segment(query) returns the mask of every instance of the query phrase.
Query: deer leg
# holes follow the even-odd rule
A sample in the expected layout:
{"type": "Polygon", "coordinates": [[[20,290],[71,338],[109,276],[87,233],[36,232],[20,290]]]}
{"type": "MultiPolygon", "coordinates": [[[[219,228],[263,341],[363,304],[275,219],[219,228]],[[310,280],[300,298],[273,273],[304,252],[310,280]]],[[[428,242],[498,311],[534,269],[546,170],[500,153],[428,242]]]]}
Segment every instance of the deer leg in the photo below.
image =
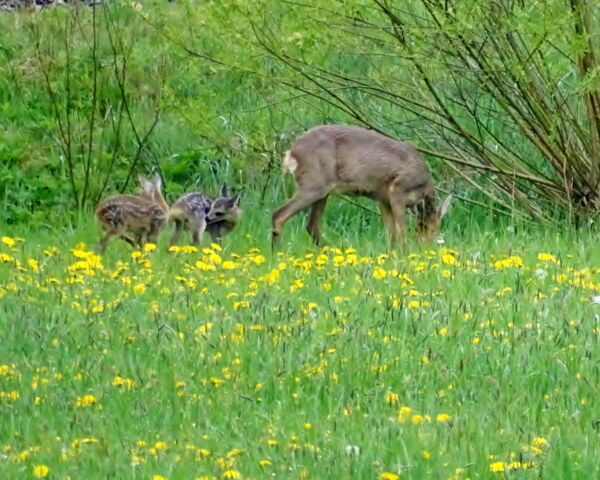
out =
{"type": "Polygon", "coordinates": [[[97,249],[98,253],[103,253],[105,250],[110,239],[111,238],[116,235],[116,233],[112,231],[108,230],[103,236],[99,242],[97,249]]]}
{"type": "Polygon", "coordinates": [[[179,220],[174,221],[175,225],[175,229],[173,235],[170,240],[169,242],[169,246],[173,246],[177,244],[178,242],[183,229],[183,221],[179,220]]]}
{"type": "Polygon", "coordinates": [[[145,231],[146,235],[146,242],[152,243],[156,245],[158,244],[158,238],[161,231],[167,222],[166,218],[162,217],[155,217],[151,222],[149,226],[145,231]]]}
{"type": "Polygon", "coordinates": [[[141,249],[143,246],[143,240],[144,232],[142,231],[136,231],[134,234],[134,241],[133,246],[141,249]]]}
{"type": "Polygon", "coordinates": [[[379,205],[380,211],[384,225],[388,234],[390,239],[394,238],[395,233],[395,229],[394,218],[392,212],[391,207],[388,203],[384,202],[380,202],[379,205]]]}
{"type": "Polygon", "coordinates": [[[405,223],[406,200],[402,185],[392,184],[390,188],[390,203],[393,220],[393,230],[391,238],[392,247],[400,244],[403,248],[406,246],[405,223]]]}
{"type": "Polygon", "coordinates": [[[97,249],[98,253],[103,253],[106,248],[108,243],[111,238],[117,236],[126,240],[133,245],[133,241],[124,235],[125,229],[124,224],[120,223],[115,226],[111,227],[102,227],[105,229],[105,233],[99,242],[97,249]]]}
{"type": "Polygon", "coordinates": [[[322,215],[328,196],[326,196],[318,200],[312,205],[309,220],[307,224],[307,230],[316,245],[319,245],[321,241],[320,227],[322,215]]]}
{"type": "Polygon", "coordinates": [[[125,241],[135,248],[136,246],[135,240],[123,234],[119,236],[119,238],[125,241]]]}
{"type": "Polygon", "coordinates": [[[190,226],[191,231],[192,235],[192,245],[199,246],[204,232],[206,228],[206,221],[203,217],[202,219],[197,219],[192,222],[190,226]]]}
{"type": "Polygon", "coordinates": [[[209,233],[211,237],[211,241],[214,243],[220,244],[222,237],[225,233],[221,227],[220,223],[214,223],[212,224],[207,226],[205,230],[205,231],[209,233]]]}
{"type": "Polygon", "coordinates": [[[286,221],[298,212],[326,196],[330,192],[325,188],[312,189],[308,190],[299,189],[289,201],[274,212],[272,218],[272,249],[275,249],[278,243],[282,228],[286,221]]]}

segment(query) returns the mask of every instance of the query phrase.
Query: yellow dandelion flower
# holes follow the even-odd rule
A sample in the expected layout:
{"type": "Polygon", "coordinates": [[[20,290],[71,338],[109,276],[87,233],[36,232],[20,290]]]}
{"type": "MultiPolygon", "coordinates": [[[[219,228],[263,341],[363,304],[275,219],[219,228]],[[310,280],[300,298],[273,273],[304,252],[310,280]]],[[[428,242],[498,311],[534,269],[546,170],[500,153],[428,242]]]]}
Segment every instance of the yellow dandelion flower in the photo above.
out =
{"type": "Polygon", "coordinates": [[[0,253],[0,261],[1,263],[5,263],[14,262],[15,261],[13,257],[4,253],[0,253]]]}
{"type": "Polygon", "coordinates": [[[401,477],[399,475],[394,473],[388,472],[382,472],[380,475],[380,480],[397,480],[401,477]]]}
{"type": "Polygon", "coordinates": [[[272,285],[278,282],[280,278],[280,271],[277,269],[272,269],[270,273],[266,275],[266,280],[268,285],[272,285]]]}
{"type": "Polygon", "coordinates": [[[455,257],[451,254],[446,253],[441,256],[442,261],[444,264],[453,265],[458,265],[458,264],[455,257]]]}
{"type": "Polygon", "coordinates": [[[450,415],[443,413],[439,414],[438,414],[436,418],[437,422],[443,423],[448,421],[451,417],[450,415]]]}
{"type": "Polygon", "coordinates": [[[243,450],[236,448],[233,449],[227,453],[227,457],[232,457],[241,455],[245,452],[243,450]]]}
{"type": "Polygon", "coordinates": [[[490,471],[496,473],[505,471],[505,466],[504,462],[500,461],[496,462],[492,462],[494,463],[490,464],[490,471]]]}
{"type": "Polygon", "coordinates": [[[499,261],[494,262],[494,266],[497,270],[501,271],[508,268],[515,267],[523,268],[524,264],[522,258],[518,256],[511,256],[499,261]]]}
{"type": "Polygon", "coordinates": [[[558,264],[560,263],[557,258],[553,255],[548,253],[540,253],[536,256],[538,260],[550,262],[558,264]]]}
{"type": "MultiPolygon", "coordinates": [[[[33,471],[33,475],[37,478],[43,478],[47,476],[49,472],[49,468],[45,465],[38,465],[34,467],[33,471]]],[[[4,238],[8,238],[4,236],[3,240],[4,242],[4,238]]]]}
{"type": "Polygon", "coordinates": [[[412,423],[416,425],[419,425],[423,423],[424,419],[424,418],[422,415],[416,414],[412,416],[412,423]]]}
{"type": "Polygon", "coordinates": [[[271,461],[267,459],[262,459],[264,460],[260,460],[259,463],[260,466],[263,467],[271,466],[272,464],[272,462],[271,461]]]}
{"type": "Polygon", "coordinates": [[[427,451],[423,450],[425,451],[422,451],[422,458],[426,460],[430,459],[431,458],[431,454],[427,451]]]}
{"type": "Polygon", "coordinates": [[[138,284],[133,287],[133,291],[137,294],[141,294],[145,292],[146,288],[146,285],[141,283],[139,284],[138,284]]]}
{"type": "Polygon", "coordinates": [[[381,279],[385,278],[387,274],[386,270],[385,270],[378,266],[377,265],[373,271],[373,277],[377,279],[381,279]]]}
{"type": "Polygon", "coordinates": [[[242,478],[241,473],[235,470],[227,470],[223,472],[223,477],[226,479],[233,480],[240,479],[242,478]]]}
{"type": "Polygon", "coordinates": [[[541,437],[535,437],[532,442],[533,445],[537,447],[542,447],[546,445],[547,444],[547,440],[545,438],[541,437]]]}
{"type": "Polygon", "coordinates": [[[2,238],[2,242],[9,247],[12,247],[16,244],[15,239],[12,238],[7,236],[3,236],[2,238]]]}
{"type": "Polygon", "coordinates": [[[195,264],[196,268],[197,268],[202,271],[212,271],[216,270],[215,266],[213,265],[211,265],[203,261],[197,261],[195,264]]]}
{"type": "Polygon", "coordinates": [[[31,269],[32,270],[37,273],[39,272],[39,264],[37,260],[32,258],[27,259],[27,263],[31,269]]]}
{"type": "Polygon", "coordinates": [[[93,406],[97,401],[95,396],[91,394],[86,394],[86,395],[82,397],[78,397],[76,400],[76,405],[79,407],[86,407],[93,406]]]}
{"type": "Polygon", "coordinates": [[[398,404],[399,400],[399,395],[395,393],[391,392],[388,392],[385,399],[386,403],[390,405],[394,405],[398,404]]]}
{"type": "Polygon", "coordinates": [[[157,248],[156,244],[152,243],[149,242],[144,245],[144,251],[146,252],[150,252],[156,249],[157,248]]]}

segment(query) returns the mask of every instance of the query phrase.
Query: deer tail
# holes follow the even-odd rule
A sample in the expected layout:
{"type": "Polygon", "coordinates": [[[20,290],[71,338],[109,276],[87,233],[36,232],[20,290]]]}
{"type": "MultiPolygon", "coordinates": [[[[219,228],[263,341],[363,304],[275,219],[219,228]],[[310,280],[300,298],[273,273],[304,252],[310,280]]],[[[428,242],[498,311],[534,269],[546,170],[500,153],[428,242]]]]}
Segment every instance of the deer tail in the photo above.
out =
{"type": "Polygon", "coordinates": [[[187,218],[187,214],[183,208],[176,206],[173,207],[168,210],[168,221],[170,222],[179,220],[180,221],[184,220],[187,218]]]}

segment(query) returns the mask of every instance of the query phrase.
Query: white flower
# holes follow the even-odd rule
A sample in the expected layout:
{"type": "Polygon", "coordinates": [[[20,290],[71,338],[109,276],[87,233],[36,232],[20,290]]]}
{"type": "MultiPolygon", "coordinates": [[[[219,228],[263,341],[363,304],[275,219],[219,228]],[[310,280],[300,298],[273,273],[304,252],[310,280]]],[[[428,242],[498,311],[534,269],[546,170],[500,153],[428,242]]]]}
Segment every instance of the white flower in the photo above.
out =
{"type": "Polygon", "coordinates": [[[535,270],[535,276],[539,279],[541,280],[546,278],[548,274],[548,273],[546,270],[539,268],[535,270]]]}
{"type": "Polygon", "coordinates": [[[355,445],[348,445],[345,447],[345,451],[347,455],[352,456],[356,456],[360,455],[360,447],[355,445]]]}
{"type": "Polygon", "coordinates": [[[591,298],[591,303],[596,304],[600,304],[600,295],[596,295],[591,298]]]}
{"type": "Polygon", "coordinates": [[[436,240],[437,244],[444,244],[445,242],[443,235],[438,235],[437,239],[436,240]]]}

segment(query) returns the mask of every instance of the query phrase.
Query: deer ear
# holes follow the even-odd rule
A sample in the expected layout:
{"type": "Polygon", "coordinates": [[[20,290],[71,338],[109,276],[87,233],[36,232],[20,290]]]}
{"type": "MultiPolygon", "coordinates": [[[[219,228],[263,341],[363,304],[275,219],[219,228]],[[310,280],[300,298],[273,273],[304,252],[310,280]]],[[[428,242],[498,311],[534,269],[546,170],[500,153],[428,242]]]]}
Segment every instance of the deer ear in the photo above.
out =
{"type": "Polygon", "coordinates": [[[438,211],[440,219],[449,211],[450,205],[453,198],[453,194],[449,194],[443,201],[438,211]]]}
{"type": "Polygon", "coordinates": [[[240,203],[240,194],[237,194],[232,198],[233,202],[233,206],[239,207],[240,203]]]}
{"type": "Polygon", "coordinates": [[[153,182],[148,179],[145,175],[139,173],[138,177],[141,187],[144,192],[150,193],[152,190],[153,186],[153,182]]]}
{"type": "Polygon", "coordinates": [[[160,190],[162,187],[162,179],[159,173],[155,174],[152,180],[152,183],[160,190]]]}
{"type": "Polygon", "coordinates": [[[228,193],[227,189],[227,185],[224,183],[221,187],[221,189],[219,195],[222,197],[227,197],[228,193]]]}

